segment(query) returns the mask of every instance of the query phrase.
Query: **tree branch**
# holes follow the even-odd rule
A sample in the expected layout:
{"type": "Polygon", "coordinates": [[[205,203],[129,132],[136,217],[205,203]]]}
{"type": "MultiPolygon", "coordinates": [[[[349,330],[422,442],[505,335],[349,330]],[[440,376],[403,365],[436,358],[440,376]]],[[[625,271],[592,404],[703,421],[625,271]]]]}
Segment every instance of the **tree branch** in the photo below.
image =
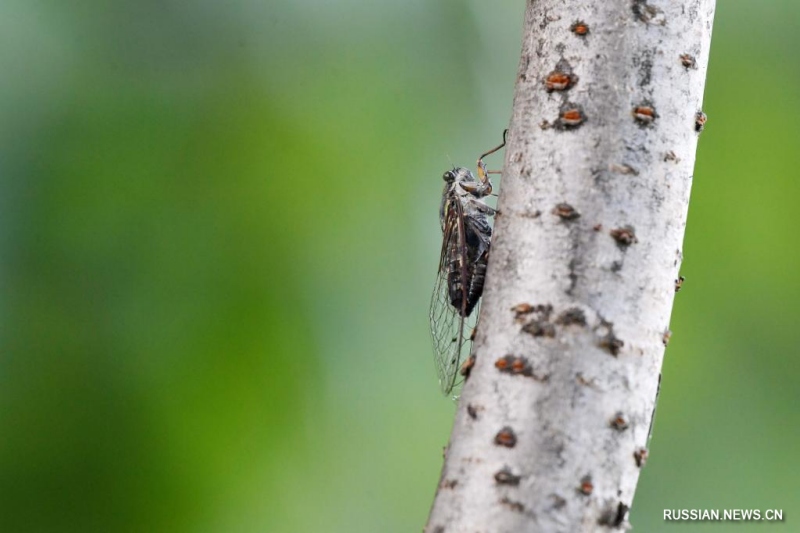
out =
{"type": "Polygon", "coordinates": [[[590,1],[536,0],[527,6],[519,71],[486,287],[474,352],[477,360],[462,395],[437,494],[426,532],[582,532],[625,527],[650,433],[679,268],[698,135],[706,119],[701,110],[715,2],[711,0],[594,0],[590,1]]]}

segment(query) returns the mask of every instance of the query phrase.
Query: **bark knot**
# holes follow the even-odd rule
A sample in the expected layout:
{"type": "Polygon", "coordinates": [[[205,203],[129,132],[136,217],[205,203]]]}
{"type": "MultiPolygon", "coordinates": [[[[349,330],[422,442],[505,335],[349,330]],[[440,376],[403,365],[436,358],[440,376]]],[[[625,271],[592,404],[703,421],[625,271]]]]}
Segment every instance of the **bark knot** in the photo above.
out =
{"type": "Polygon", "coordinates": [[[507,426],[499,431],[496,435],[494,439],[495,444],[501,446],[512,448],[516,445],[517,441],[517,437],[515,433],[511,427],[507,426]]]}

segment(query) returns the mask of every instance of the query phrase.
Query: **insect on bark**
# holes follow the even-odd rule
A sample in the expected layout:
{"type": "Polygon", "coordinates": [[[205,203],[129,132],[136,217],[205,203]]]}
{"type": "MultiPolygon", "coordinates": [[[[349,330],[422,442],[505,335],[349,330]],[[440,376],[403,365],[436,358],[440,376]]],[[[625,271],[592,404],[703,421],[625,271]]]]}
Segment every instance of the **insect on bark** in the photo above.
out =
{"type": "Polygon", "coordinates": [[[439,212],[443,238],[437,278],[432,296],[430,311],[430,320],[435,362],[441,389],[446,396],[456,387],[460,361],[469,356],[473,330],[477,323],[478,305],[483,290],[492,233],[488,218],[496,214],[496,210],[485,203],[484,198],[492,193],[492,184],[483,159],[504,147],[506,143],[507,129],[503,135],[503,143],[481,155],[477,162],[477,178],[466,168],[456,167],[443,173],[445,183],[439,212]]]}

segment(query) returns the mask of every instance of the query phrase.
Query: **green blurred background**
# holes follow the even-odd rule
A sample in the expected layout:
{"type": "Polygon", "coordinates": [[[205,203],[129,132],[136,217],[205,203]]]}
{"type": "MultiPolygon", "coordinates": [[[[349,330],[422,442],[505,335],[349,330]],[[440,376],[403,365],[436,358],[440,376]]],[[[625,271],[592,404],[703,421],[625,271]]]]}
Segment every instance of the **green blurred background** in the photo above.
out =
{"type": "MultiPolygon", "coordinates": [[[[0,346],[0,532],[401,532],[421,530],[431,503],[455,406],[439,394],[429,346],[427,308],[438,256],[440,173],[453,162],[473,166],[476,155],[493,144],[509,120],[525,2],[465,0],[385,2],[271,0],[92,2],[6,0],[0,4],[0,215],[2,340],[0,346]]],[[[792,0],[760,2],[725,0],[718,6],[705,106],[710,119],[700,144],[682,271],[687,280],[676,302],[654,437],[631,517],[637,531],[764,531],[765,524],[663,523],[663,508],[783,508],[787,531],[800,531],[797,477],[800,442],[800,285],[798,245],[800,170],[800,4],[792,0]]]]}

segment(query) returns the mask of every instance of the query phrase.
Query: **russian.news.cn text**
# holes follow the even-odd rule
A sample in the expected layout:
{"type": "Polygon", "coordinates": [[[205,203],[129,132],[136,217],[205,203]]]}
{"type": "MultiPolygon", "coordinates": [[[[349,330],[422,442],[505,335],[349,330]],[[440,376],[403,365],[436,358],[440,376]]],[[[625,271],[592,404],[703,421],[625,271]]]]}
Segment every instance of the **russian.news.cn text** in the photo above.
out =
{"type": "Polygon", "coordinates": [[[710,522],[715,521],[763,521],[778,522],[783,521],[783,510],[777,509],[766,509],[766,510],[754,509],[664,509],[663,515],[664,521],[706,521],[710,522]]]}

